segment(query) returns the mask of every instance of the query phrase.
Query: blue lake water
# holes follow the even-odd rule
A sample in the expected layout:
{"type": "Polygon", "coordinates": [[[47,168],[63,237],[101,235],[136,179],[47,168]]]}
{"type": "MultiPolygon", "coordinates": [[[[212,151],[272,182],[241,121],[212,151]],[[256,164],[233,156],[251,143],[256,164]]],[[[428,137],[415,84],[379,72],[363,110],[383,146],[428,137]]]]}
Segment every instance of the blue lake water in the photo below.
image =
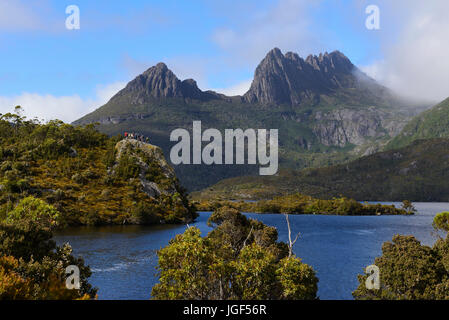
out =
{"type": "MultiPolygon", "coordinates": [[[[382,243],[391,240],[394,234],[413,235],[424,244],[432,245],[436,238],[431,225],[433,217],[440,212],[449,210],[449,203],[413,203],[419,212],[413,216],[338,216],[310,215],[290,215],[290,221],[293,233],[300,232],[301,235],[295,246],[295,253],[316,270],[319,281],[319,299],[352,299],[351,292],[358,286],[357,275],[362,273],[365,267],[373,263],[375,257],[380,256],[382,243]]],[[[150,299],[151,289],[157,281],[156,267],[157,263],[157,250],[167,245],[169,240],[177,234],[184,232],[186,226],[156,226],[152,227],[136,226],[111,226],[109,227],[84,227],[68,229],[56,234],[55,239],[59,245],[68,241],[73,248],[75,255],[82,256],[94,272],[89,281],[99,289],[99,299],[150,299]]],[[[287,241],[287,228],[284,216],[277,214],[256,214],[248,213],[247,216],[261,221],[278,229],[280,241],[287,241]]],[[[210,213],[201,213],[196,222],[191,224],[199,228],[205,236],[211,229],[206,223],[210,213]]],[[[384,204],[393,204],[397,206],[401,204],[389,202],[384,204]]]]}

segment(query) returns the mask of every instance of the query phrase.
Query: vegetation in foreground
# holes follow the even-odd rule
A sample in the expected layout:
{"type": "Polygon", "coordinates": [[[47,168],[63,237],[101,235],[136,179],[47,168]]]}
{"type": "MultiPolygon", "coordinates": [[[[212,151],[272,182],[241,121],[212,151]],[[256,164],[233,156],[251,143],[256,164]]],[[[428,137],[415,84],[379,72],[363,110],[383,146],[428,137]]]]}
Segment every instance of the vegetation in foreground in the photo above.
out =
{"type": "Polygon", "coordinates": [[[410,201],[404,201],[401,209],[397,208],[393,205],[388,205],[361,203],[352,199],[342,198],[335,198],[328,200],[316,199],[312,197],[304,195],[298,194],[276,197],[271,200],[262,200],[254,202],[219,200],[208,200],[195,202],[195,206],[201,211],[213,211],[223,206],[227,206],[240,211],[260,213],[276,213],[299,214],[313,214],[336,215],[410,215],[415,213],[415,209],[410,201]]]}
{"type": "Polygon", "coordinates": [[[292,254],[293,241],[289,245],[277,241],[278,234],[276,228],[267,226],[256,220],[248,219],[236,210],[228,207],[221,207],[210,216],[207,224],[216,228],[203,238],[199,229],[195,227],[191,227],[170,241],[169,245],[158,252],[159,260],[159,283],[153,287],[152,293],[153,299],[191,299],[195,300],[213,299],[226,300],[230,299],[243,300],[278,299],[316,299],[317,287],[318,280],[312,267],[302,263],[300,259],[292,254]]]}
{"type": "Polygon", "coordinates": [[[353,293],[354,298],[362,300],[386,299],[391,300],[436,300],[449,299],[449,212],[443,212],[434,217],[433,225],[436,232],[441,231],[446,233],[445,238],[440,237],[432,247],[423,245],[413,236],[394,235],[392,242],[384,242],[382,249],[382,256],[375,259],[374,264],[379,268],[380,284],[379,289],[368,290],[366,286],[368,275],[358,275],[359,284],[358,288],[353,293]]]}
{"type": "Polygon", "coordinates": [[[87,280],[91,274],[90,268],[84,265],[83,259],[75,258],[72,254],[72,249],[68,243],[58,248],[52,238],[52,233],[62,222],[60,213],[52,206],[39,199],[29,197],[22,200],[12,211],[8,212],[7,218],[0,223],[0,300],[53,300],[92,299],[96,297],[97,290],[90,285],[87,280]],[[80,273],[80,288],[71,290],[66,287],[67,276],[66,271],[67,266],[78,266],[80,273]]]}
{"type": "MultiPolygon", "coordinates": [[[[170,241],[169,245],[159,251],[159,283],[152,288],[153,299],[234,299],[238,300],[287,299],[316,299],[318,279],[313,268],[306,264],[293,254],[293,247],[298,237],[292,241],[289,219],[286,214],[289,233],[289,244],[277,242],[278,234],[276,228],[267,226],[257,220],[249,219],[233,208],[220,207],[209,217],[208,224],[216,228],[203,238],[199,229],[191,227],[170,241]]],[[[71,254],[72,250],[68,244],[58,248],[51,239],[53,231],[63,223],[62,215],[52,206],[39,199],[27,196],[14,208],[0,224],[0,300],[95,299],[97,290],[88,283],[91,272],[82,259],[76,258],[71,254]],[[67,276],[65,272],[67,266],[77,266],[80,271],[80,290],[69,290],[65,285],[67,276]]],[[[436,232],[446,231],[446,238],[440,237],[433,247],[424,246],[412,236],[394,236],[392,242],[383,243],[382,256],[374,260],[380,270],[380,289],[370,291],[366,287],[367,275],[358,276],[360,285],[352,294],[357,299],[449,299],[449,211],[436,215],[433,224],[436,232]]],[[[413,207],[409,202],[404,206],[413,207]]]]}
{"type": "Polygon", "coordinates": [[[31,196],[41,199],[56,208],[60,213],[65,225],[132,224],[184,223],[196,219],[196,211],[189,203],[184,190],[169,169],[165,167],[166,162],[159,148],[141,143],[153,150],[148,150],[130,143],[119,149],[121,137],[109,138],[95,130],[93,125],[77,127],[58,121],[53,121],[43,124],[35,120],[28,120],[20,115],[21,108],[19,106],[14,114],[9,113],[0,116],[0,221],[6,217],[21,199],[31,196]],[[157,186],[152,188],[161,191],[148,194],[143,182],[157,186]]]}

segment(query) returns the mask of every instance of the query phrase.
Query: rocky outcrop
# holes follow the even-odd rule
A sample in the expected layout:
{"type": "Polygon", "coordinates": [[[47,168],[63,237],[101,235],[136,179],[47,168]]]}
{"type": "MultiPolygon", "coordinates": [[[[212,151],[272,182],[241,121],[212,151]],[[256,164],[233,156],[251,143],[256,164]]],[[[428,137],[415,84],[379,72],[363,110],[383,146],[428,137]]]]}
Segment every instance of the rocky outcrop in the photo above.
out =
{"type": "Polygon", "coordinates": [[[162,149],[156,146],[132,139],[124,139],[116,144],[116,166],[119,164],[123,155],[131,156],[139,166],[140,169],[139,176],[140,183],[144,192],[149,196],[154,198],[162,194],[171,195],[178,191],[177,180],[173,168],[169,165],[164,156],[162,149]],[[165,183],[160,183],[160,181],[151,181],[147,179],[147,173],[149,169],[160,172],[165,178],[165,183]]]}

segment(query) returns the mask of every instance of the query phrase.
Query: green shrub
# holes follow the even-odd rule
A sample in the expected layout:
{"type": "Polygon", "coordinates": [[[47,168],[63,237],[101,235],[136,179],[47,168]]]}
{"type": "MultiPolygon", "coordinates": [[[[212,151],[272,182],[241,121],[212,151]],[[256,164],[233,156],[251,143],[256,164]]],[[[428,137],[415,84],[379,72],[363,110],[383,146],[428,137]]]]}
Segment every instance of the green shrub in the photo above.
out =
{"type": "Polygon", "coordinates": [[[136,207],[132,210],[131,217],[132,221],[135,223],[148,225],[157,224],[159,223],[161,219],[157,213],[157,208],[153,205],[148,204],[144,202],[139,202],[136,207]]]}
{"type": "Polygon", "coordinates": [[[123,179],[127,179],[136,178],[139,176],[140,171],[140,167],[136,161],[138,161],[133,157],[126,154],[125,154],[120,157],[120,158],[119,162],[116,168],[115,168],[117,176],[123,179]]]}
{"type": "Polygon", "coordinates": [[[6,219],[6,223],[16,223],[22,221],[30,221],[38,225],[42,228],[46,228],[51,229],[55,227],[59,226],[63,223],[62,218],[60,214],[54,207],[39,199],[32,197],[26,197],[20,201],[18,205],[12,211],[8,212],[6,219]]]}

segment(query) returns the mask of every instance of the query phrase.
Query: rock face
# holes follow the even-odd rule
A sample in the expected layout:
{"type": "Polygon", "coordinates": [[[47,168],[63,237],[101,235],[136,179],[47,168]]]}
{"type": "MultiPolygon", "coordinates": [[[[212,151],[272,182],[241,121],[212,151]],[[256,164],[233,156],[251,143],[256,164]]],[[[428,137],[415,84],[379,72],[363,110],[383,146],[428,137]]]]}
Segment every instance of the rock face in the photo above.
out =
{"type": "Polygon", "coordinates": [[[183,81],[179,80],[173,72],[163,63],[158,63],[158,64],[150,68],[146,71],[127,84],[125,88],[115,95],[111,100],[120,98],[124,96],[131,97],[130,103],[134,105],[140,105],[155,99],[175,98],[190,99],[205,101],[212,99],[221,99],[220,95],[211,91],[204,92],[199,89],[195,80],[189,79],[183,81]]]}
{"type": "Polygon", "coordinates": [[[258,66],[255,72],[255,76],[249,91],[244,95],[244,99],[250,103],[277,104],[298,105],[305,101],[315,103],[319,102],[321,95],[329,95],[341,88],[360,88],[369,84],[376,87],[372,89],[383,90],[380,85],[376,85],[372,79],[365,75],[356,67],[352,63],[345,55],[338,51],[321,54],[318,56],[310,55],[304,60],[295,53],[289,52],[284,55],[278,48],[274,48],[266,56],[258,66]]]}
{"type": "Polygon", "coordinates": [[[155,198],[162,194],[171,195],[178,191],[177,181],[174,170],[167,162],[164,157],[162,149],[156,146],[146,143],[131,139],[124,139],[116,144],[116,148],[117,152],[116,157],[116,162],[119,163],[123,155],[132,156],[140,167],[139,178],[143,191],[149,196],[155,198]],[[170,183],[160,183],[160,181],[149,181],[146,174],[151,166],[153,171],[156,170],[160,172],[166,179],[164,179],[170,183]]]}
{"type": "Polygon", "coordinates": [[[343,147],[348,144],[359,145],[365,144],[369,139],[395,136],[405,125],[407,121],[400,121],[391,114],[386,111],[377,109],[372,107],[364,110],[344,109],[333,110],[326,113],[319,111],[315,113],[315,118],[316,122],[313,128],[313,132],[321,143],[327,146],[336,146],[343,147]]]}
{"type": "Polygon", "coordinates": [[[129,223],[142,224],[189,223],[197,218],[196,208],[189,202],[185,190],[180,184],[175,174],[174,170],[168,163],[164,157],[162,149],[156,146],[146,143],[131,139],[125,139],[118,142],[115,147],[115,161],[108,171],[108,175],[111,181],[125,181],[128,187],[124,190],[132,190],[139,191],[133,199],[133,209],[129,218],[129,223]]]}

